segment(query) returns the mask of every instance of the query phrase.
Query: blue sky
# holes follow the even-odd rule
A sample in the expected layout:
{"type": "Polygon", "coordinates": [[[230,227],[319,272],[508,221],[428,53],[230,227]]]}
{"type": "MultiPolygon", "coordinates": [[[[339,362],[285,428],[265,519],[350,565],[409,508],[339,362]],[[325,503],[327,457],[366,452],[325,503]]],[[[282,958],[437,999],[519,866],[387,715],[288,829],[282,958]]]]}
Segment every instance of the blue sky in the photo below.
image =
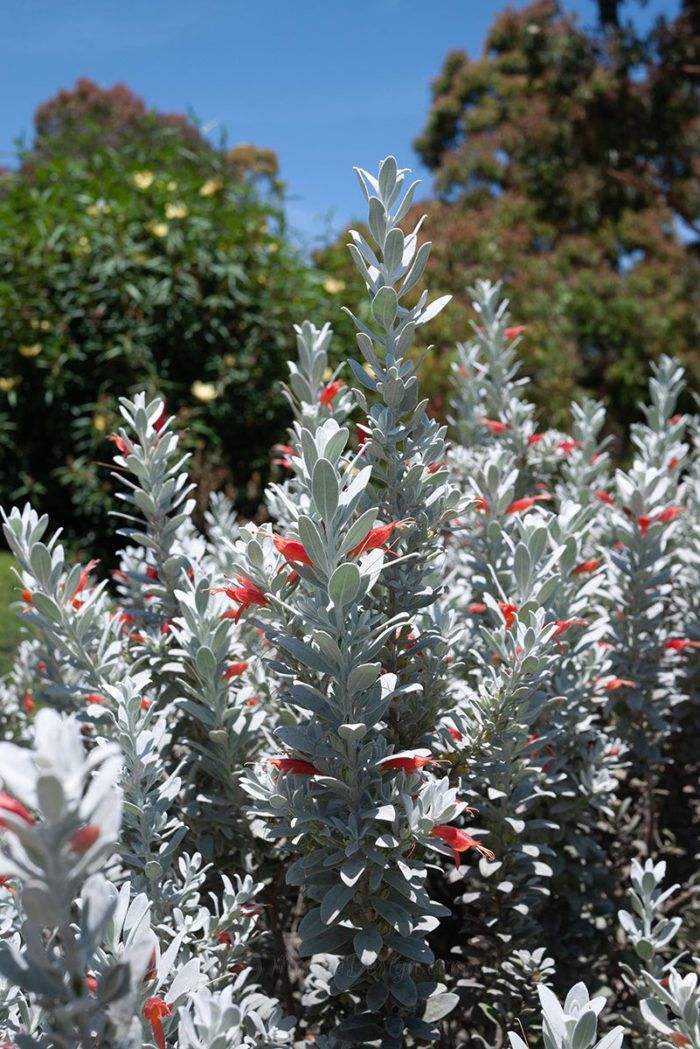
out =
{"type": "MultiPolygon", "coordinates": [[[[204,123],[226,127],[230,144],[252,142],[276,150],[290,195],[288,210],[292,223],[307,242],[338,229],[362,210],[352,164],[373,168],[390,151],[426,178],[425,191],[430,191],[429,175],[419,169],[410,143],[423,127],[429,103],[429,85],[448,49],[465,48],[471,56],[478,55],[493,17],[507,5],[499,0],[168,0],[2,0],[3,35],[0,41],[0,164],[10,164],[17,135],[31,135],[33,113],[38,104],[84,75],[107,87],[121,80],[159,110],[181,112],[193,110],[204,123]]],[[[678,0],[650,0],[645,10],[630,4],[630,12],[645,23],[660,13],[675,14],[678,0]]],[[[594,0],[565,0],[587,25],[595,20],[594,0]]]]}

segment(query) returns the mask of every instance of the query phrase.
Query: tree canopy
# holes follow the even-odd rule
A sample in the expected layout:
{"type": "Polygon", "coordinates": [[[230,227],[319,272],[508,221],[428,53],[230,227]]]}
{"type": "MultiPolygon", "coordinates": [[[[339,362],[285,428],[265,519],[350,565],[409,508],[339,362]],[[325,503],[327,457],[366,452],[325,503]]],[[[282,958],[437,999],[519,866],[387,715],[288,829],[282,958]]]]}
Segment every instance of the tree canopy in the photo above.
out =
{"type": "MultiPolygon", "coordinates": [[[[649,361],[664,350],[679,354],[699,377],[697,309],[698,237],[700,233],[698,51],[700,32],[696,7],[688,2],[674,21],[659,20],[645,38],[628,25],[588,34],[555,0],[541,0],[520,11],[508,10],[496,19],[480,57],[472,60],[460,49],[449,53],[432,88],[432,102],[425,128],[415,144],[421,158],[434,174],[436,198],[430,205],[430,226],[435,242],[434,269],[445,289],[459,293],[478,275],[506,279],[518,320],[531,324],[528,365],[539,370],[540,398],[556,408],[577,386],[604,395],[624,422],[639,397],[649,361]]],[[[459,328],[459,311],[452,311],[453,327],[459,328]]]]}

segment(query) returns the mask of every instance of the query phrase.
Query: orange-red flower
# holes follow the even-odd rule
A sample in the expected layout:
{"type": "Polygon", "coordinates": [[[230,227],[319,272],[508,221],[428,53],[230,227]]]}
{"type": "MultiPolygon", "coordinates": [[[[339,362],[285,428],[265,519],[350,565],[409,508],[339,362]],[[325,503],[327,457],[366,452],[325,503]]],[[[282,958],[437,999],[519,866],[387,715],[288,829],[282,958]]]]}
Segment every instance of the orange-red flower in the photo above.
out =
{"type": "Polygon", "coordinates": [[[84,826],[75,832],[69,839],[71,847],[76,853],[84,853],[97,841],[100,835],[100,828],[93,824],[84,826]]]}
{"type": "Polygon", "coordinates": [[[539,433],[533,433],[527,440],[527,445],[530,446],[534,445],[540,442],[544,438],[545,434],[539,433]]]}
{"type": "Polygon", "coordinates": [[[212,593],[223,592],[231,600],[237,603],[239,607],[235,610],[227,611],[222,618],[233,618],[235,622],[239,621],[242,614],[247,608],[254,605],[267,606],[268,602],[264,594],[260,589],[243,577],[237,577],[238,587],[222,587],[212,589],[212,593]]]}
{"type": "Polygon", "coordinates": [[[90,572],[99,564],[99,559],[93,559],[86,566],[81,569],[78,585],[72,599],[72,604],[75,609],[79,609],[83,603],[82,599],[77,596],[85,589],[89,579],[90,572]]]}
{"type": "Polygon", "coordinates": [[[126,443],[122,437],[115,434],[107,435],[107,439],[115,444],[120,454],[124,455],[128,455],[128,448],[126,443]]]}
{"type": "Polygon", "coordinates": [[[278,535],[274,535],[273,540],[275,548],[280,552],[287,562],[292,563],[297,563],[309,566],[313,564],[308,554],[303,545],[299,540],[291,539],[278,535]]]}
{"type": "Polygon", "coordinates": [[[85,698],[86,703],[96,705],[107,705],[109,701],[108,701],[107,697],[97,693],[88,693],[85,698]]]}
{"type": "Polygon", "coordinates": [[[574,626],[578,626],[585,627],[589,625],[589,621],[579,618],[574,618],[569,620],[556,620],[556,628],[552,636],[555,638],[562,635],[569,629],[574,626]]]}
{"type": "Polygon", "coordinates": [[[531,508],[536,502],[551,499],[551,495],[547,494],[541,494],[536,496],[526,497],[516,500],[506,509],[506,514],[509,515],[525,511],[531,508]]]}
{"type": "Polygon", "coordinates": [[[506,630],[510,628],[515,621],[518,610],[518,606],[514,604],[499,601],[498,606],[504,618],[506,630]]]}
{"type": "Polygon", "coordinates": [[[320,771],[311,763],[303,759],[287,757],[276,757],[269,759],[268,763],[278,769],[280,773],[284,775],[289,773],[297,775],[314,776],[321,775],[320,771]]]}
{"type": "Polygon", "coordinates": [[[689,648],[700,648],[700,641],[697,641],[686,638],[672,638],[674,639],[669,639],[664,642],[664,648],[668,650],[680,652],[684,651],[689,648]]]}
{"type": "MultiPolygon", "coordinates": [[[[16,815],[30,825],[34,824],[34,819],[25,806],[12,796],[3,791],[0,791],[0,811],[4,811],[16,815]]],[[[0,818],[0,828],[8,828],[7,822],[0,818]]]]}
{"type": "Polygon", "coordinates": [[[663,523],[668,523],[674,520],[680,513],[684,512],[685,507],[681,506],[672,506],[665,509],[658,514],[656,518],[657,521],[663,523]]]}
{"type": "Polygon", "coordinates": [[[344,387],[345,383],[341,380],[334,380],[325,386],[322,390],[319,397],[320,403],[326,406],[332,411],[333,409],[333,402],[340,390],[344,387]]]}
{"type": "Polygon", "coordinates": [[[595,497],[602,502],[608,505],[613,506],[615,502],[612,496],[608,493],[601,489],[595,492],[595,497]]]}
{"type": "Polygon", "coordinates": [[[144,1017],[151,1025],[155,1042],[159,1049],[165,1049],[165,1037],[162,1022],[162,1018],[172,1015],[172,1007],[162,999],[158,997],[151,997],[146,1000],[144,1007],[144,1017]]]}
{"type": "Polygon", "coordinates": [[[388,541],[395,530],[404,528],[410,523],[408,519],[396,521],[377,526],[371,529],[363,540],[354,548],[349,553],[349,557],[356,557],[375,549],[383,548],[388,541]]]}
{"type": "Polygon", "coordinates": [[[481,422],[485,426],[493,433],[497,434],[501,434],[510,428],[510,423],[486,418],[482,418],[481,422]]]}
{"type": "Polygon", "coordinates": [[[36,708],[36,704],[33,698],[31,690],[26,690],[24,697],[24,706],[25,712],[28,716],[32,714],[36,708]]]}
{"type": "Polygon", "coordinates": [[[507,327],[504,331],[504,336],[508,339],[513,339],[515,338],[527,330],[527,325],[516,325],[518,326],[507,327]]]}
{"type": "Polygon", "coordinates": [[[616,690],[622,687],[629,687],[633,688],[636,687],[636,682],[628,679],[624,679],[616,677],[611,678],[605,682],[605,688],[610,691],[616,690]]]}
{"type": "Polygon", "coordinates": [[[439,838],[447,843],[452,850],[456,867],[459,869],[461,862],[459,854],[471,848],[475,848],[483,856],[490,860],[494,860],[494,853],[476,840],[464,830],[450,825],[440,825],[432,828],[431,835],[439,838]]]}
{"type": "Polygon", "coordinates": [[[280,457],[272,460],[272,464],[281,466],[292,471],[293,465],[291,457],[295,454],[295,450],[292,446],[283,444],[275,444],[272,450],[278,453],[280,457]]]}
{"type": "Polygon", "coordinates": [[[484,603],[479,602],[475,602],[467,606],[467,612],[471,614],[485,614],[487,607],[484,603]]]}
{"type": "Polygon", "coordinates": [[[407,772],[415,772],[427,765],[433,763],[434,759],[429,755],[405,755],[396,757],[385,759],[380,762],[383,770],[401,770],[407,772]]]}
{"type": "Polygon", "coordinates": [[[447,730],[448,733],[455,741],[460,742],[463,740],[463,735],[457,728],[453,727],[448,727],[447,730]]]}
{"type": "Polygon", "coordinates": [[[649,528],[653,522],[653,519],[647,515],[642,515],[637,517],[637,524],[639,525],[640,531],[642,538],[645,537],[649,528]]]}
{"type": "Polygon", "coordinates": [[[232,663],[223,674],[224,680],[229,680],[244,673],[250,664],[246,660],[232,663]]]}
{"type": "Polygon", "coordinates": [[[571,574],[573,576],[577,576],[593,572],[600,567],[601,561],[598,559],[592,558],[581,563],[572,569],[571,574]]]}
{"type": "Polygon", "coordinates": [[[570,454],[574,450],[581,447],[581,442],[571,439],[567,439],[558,443],[556,447],[566,455],[570,454]]]}

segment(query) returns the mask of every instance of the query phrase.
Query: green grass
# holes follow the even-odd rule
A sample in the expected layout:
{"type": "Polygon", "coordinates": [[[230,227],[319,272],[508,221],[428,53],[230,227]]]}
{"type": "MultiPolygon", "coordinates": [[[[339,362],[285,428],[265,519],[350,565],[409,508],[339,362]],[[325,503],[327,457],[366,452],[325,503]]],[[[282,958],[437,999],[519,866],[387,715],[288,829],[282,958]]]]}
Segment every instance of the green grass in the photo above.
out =
{"type": "Polygon", "coordinates": [[[0,552],[0,676],[7,672],[11,666],[20,635],[21,620],[14,609],[10,608],[10,604],[18,599],[16,578],[11,570],[13,559],[9,553],[0,552]]]}

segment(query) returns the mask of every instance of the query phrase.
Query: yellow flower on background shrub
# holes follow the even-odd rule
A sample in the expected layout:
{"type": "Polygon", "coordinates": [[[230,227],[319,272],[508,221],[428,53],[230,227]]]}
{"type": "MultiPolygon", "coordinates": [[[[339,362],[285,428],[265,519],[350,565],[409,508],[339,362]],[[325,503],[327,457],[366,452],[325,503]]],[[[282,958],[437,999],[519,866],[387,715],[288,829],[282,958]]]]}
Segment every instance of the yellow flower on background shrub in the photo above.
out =
{"type": "Polygon", "coordinates": [[[22,376],[14,376],[12,377],[0,377],[0,392],[9,393],[20,384],[22,380],[22,376]]]}
{"type": "Polygon", "coordinates": [[[221,180],[215,179],[209,179],[200,188],[199,195],[203,197],[211,196],[222,188],[221,180]]]}
{"type": "Polygon", "coordinates": [[[207,403],[217,398],[219,394],[216,387],[213,383],[196,380],[191,384],[191,391],[194,397],[203,403],[207,403]]]}
{"type": "Polygon", "coordinates": [[[103,433],[107,429],[108,421],[105,415],[99,413],[95,413],[92,420],[93,428],[99,433],[103,433]]]}
{"type": "Polygon", "coordinates": [[[344,290],[346,285],[344,281],[330,276],[323,284],[324,290],[330,294],[336,294],[344,290]]]}
{"type": "Polygon", "coordinates": [[[184,204],[170,203],[166,205],[165,214],[167,219],[184,219],[188,214],[188,209],[184,204]]]}
{"type": "Polygon", "coordinates": [[[25,345],[19,345],[19,351],[20,355],[26,358],[34,358],[41,352],[43,347],[41,343],[35,343],[37,344],[25,345]]]}
{"type": "Polygon", "coordinates": [[[166,237],[169,231],[169,226],[164,222],[153,221],[148,224],[147,228],[152,235],[159,238],[163,238],[166,237]]]}
{"type": "Polygon", "coordinates": [[[146,170],[135,172],[132,177],[132,180],[138,189],[148,189],[152,184],[155,178],[153,172],[146,170]]]}

